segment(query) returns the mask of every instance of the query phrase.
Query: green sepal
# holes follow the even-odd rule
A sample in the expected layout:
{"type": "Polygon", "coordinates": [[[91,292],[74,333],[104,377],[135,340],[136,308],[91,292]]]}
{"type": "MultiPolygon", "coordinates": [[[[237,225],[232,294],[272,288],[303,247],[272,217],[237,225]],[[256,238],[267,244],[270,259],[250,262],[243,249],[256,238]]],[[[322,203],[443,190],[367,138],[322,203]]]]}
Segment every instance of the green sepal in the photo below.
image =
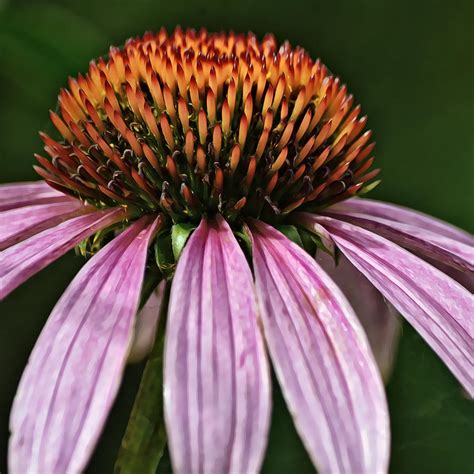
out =
{"type": "Polygon", "coordinates": [[[156,472],[166,444],[166,434],[163,411],[163,360],[164,338],[170,289],[169,281],[166,286],[160,311],[158,331],[154,346],[145,367],[142,378],[128,424],[125,432],[114,468],[114,474],[127,474],[131,473],[152,474],[156,472]]]}
{"type": "Polygon", "coordinates": [[[168,279],[173,275],[176,266],[175,259],[173,253],[172,242],[172,238],[170,229],[168,229],[160,233],[159,233],[155,240],[154,246],[155,256],[155,260],[158,267],[165,277],[168,279]]]}
{"type": "Polygon", "coordinates": [[[334,258],[337,264],[338,257],[337,252],[337,248],[335,245],[333,251],[325,246],[323,241],[320,236],[316,233],[307,229],[302,227],[298,227],[298,230],[303,241],[304,248],[308,253],[314,257],[319,249],[327,253],[334,258]]]}
{"type": "Polygon", "coordinates": [[[195,225],[187,223],[180,223],[172,226],[171,232],[172,250],[175,261],[177,261],[190,235],[196,227],[195,225]]]}
{"type": "Polygon", "coordinates": [[[299,246],[305,249],[299,232],[296,226],[292,225],[279,225],[275,228],[287,237],[287,238],[295,243],[299,246]]]}
{"type": "Polygon", "coordinates": [[[234,235],[241,247],[245,254],[249,257],[251,262],[252,256],[252,240],[250,231],[245,223],[239,231],[234,231],[234,235]]]}
{"type": "Polygon", "coordinates": [[[323,247],[321,240],[317,235],[311,232],[306,229],[299,227],[298,231],[303,245],[302,245],[306,252],[312,256],[316,254],[317,249],[323,247]]]}
{"type": "Polygon", "coordinates": [[[114,237],[114,230],[120,227],[116,225],[105,229],[97,231],[96,233],[80,242],[75,248],[76,255],[81,256],[86,258],[92,256],[98,252],[107,243],[114,237]]]}

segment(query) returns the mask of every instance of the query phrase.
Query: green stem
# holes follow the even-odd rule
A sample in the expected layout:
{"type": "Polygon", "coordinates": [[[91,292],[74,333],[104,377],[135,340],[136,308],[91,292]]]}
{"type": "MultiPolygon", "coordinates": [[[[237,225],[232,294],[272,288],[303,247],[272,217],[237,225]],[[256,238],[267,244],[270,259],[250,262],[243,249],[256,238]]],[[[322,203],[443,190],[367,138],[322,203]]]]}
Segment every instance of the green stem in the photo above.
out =
{"type": "Polygon", "coordinates": [[[161,309],[156,341],[145,367],[142,378],[125,434],[123,438],[114,469],[114,474],[154,474],[162,456],[166,442],[166,436],[163,413],[163,357],[164,337],[170,289],[170,284],[168,281],[164,294],[161,309]]]}

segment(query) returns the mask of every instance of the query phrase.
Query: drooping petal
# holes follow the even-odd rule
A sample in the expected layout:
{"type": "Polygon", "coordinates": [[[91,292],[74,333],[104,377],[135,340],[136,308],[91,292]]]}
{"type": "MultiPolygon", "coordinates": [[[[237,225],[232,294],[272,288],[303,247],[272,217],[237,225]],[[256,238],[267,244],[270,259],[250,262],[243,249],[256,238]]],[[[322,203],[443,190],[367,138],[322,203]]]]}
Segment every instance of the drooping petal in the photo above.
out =
{"type": "Polygon", "coordinates": [[[352,198],[344,201],[329,208],[331,211],[346,211],[365,214],[379,218],[388,219],[393,221],[412,225],[431,232],[448,237],[459,242],[469,245],[474,245],[474,237],[465,231],[450,224],[423,213],[401,206],[389,203],[363,198],[352,198]]]}
{"type": "Polygon", "coordinates": [[[33,182],[29,182],[5,184],[0,184],[0,211],[37,204],[41,204],[74,200],[75,199],[62,193],[52,188],[44,181],[37,181],[33,182]]]}
{"type": "Polygon", "coordinates": [[[33,275],[67,252],[83,240],[97,231],[107,227],[123,219],[127,215],[122,208],[111,208],[106,210],[102,210],[70,219],[50,229],[45,230],[5,250],[0,253],[0,300],[4,298],[17,287],[33,275]]]}
{"type": "Polygon", "coordinates": [[[139,362],[151,352],[154,344],[159,321],[160,312],[163,301],[163,297],[166,285],[166,281],[162,280],[158,286],[153,291],[147,301],[137,315],[134,330],[133,339],[128,358],[129,363],[139,362]]]}
{"type": "Polygon", "coordinates": [[[164,392],[165,414],[171,456],[176,473],[219,473],[223,472],[248,473],[258,472],[266,445],[270,408],[270,381],[262,339],[257,323],[257,314],[251,273],[247,262],[227,223],[219,216],[217,222],[203,220],[189,239],[180,258],[172,285],[165,343],[164,378],[164,392]]]}
{"type": "Polygon", "coordinates": [[[349,301],[364,329],[369,341],[371,348],[380,370],[384,381],[388,381],[396,354],[401,328],[401,322],[396,310],[369,281],[363,274],[352,265],[344,255],[339,256],[337,266],[333,257],[324,252],[317,252],[316,260],[339,287],[349,301]]]}
{"type": "Polygon", "coordinates": [[[31,472],[58,474],[82,471],[87,463],[117,393],[131,340],[134,319],[138,304],[145,266],[148,246],[157,224],[147,217],[134,223],[105,247],[83,267],[56,305],[34,348],[22,378],[13,406],[10,424],[11,434],[9,453],[10,472],[14,474],[31,472]]]}
{"type": "Polygon", "coordinates": [[[419,258],[384,238],[350,223],[323,216],[314,218],[329,230],[338,247],[346,256],[398,310],[422,336],[441,358],[470,394],[474,396],[473,338],[474,334],[474,299],[471,293],[448,276],[419,258]]]}
{"type": "Polygon", "coordinates": [[[257,292],[265,336],[275,370],[297,429],[316,467],[323,473],[386,473],[389,455],[389,419],[383,384],[364,332],[352,309],[341,291],[316,262],[305,251],[268,225],[255,221],[253,225],[253,255],[257,292]]]}
{"type": "Polygon", "coordinates": [[[474,241],[469,245],[441,234],[436,233],[415,225],[398,222],[384,218],[356,212],[348,211],[338,211],[332,212],[328,209],[327,215],[340,219],[348,221],[354,224],[372,231],[375,233],[395,242],[404,247],[416,252],[421,256],[432,258],[457,269],[472,272],[474,271],[474,241]]]}
{"type": "Polygon", "coordinates": [[[0,212],[0,250],[7,248],[44,230],[55,226],[64,221],[76,216],[84,214],[93,211],[93,207],[84,205],[81,201],[73,199],[68,199],[60,202],[27,206],[0,212]]]}

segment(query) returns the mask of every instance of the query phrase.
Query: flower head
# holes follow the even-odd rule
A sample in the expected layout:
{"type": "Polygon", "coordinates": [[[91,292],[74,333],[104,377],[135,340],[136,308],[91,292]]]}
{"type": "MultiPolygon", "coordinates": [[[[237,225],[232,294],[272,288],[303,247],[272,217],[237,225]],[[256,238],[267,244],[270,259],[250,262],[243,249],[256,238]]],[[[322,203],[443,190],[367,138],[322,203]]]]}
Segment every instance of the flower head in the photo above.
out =
{"type": "Polygon", "coordinates": [[[353,107],[353,98],[320,61],[313,61],[302,48],[293,49],[287,42],[279,48],[273,35],[260,42],[253,35],[213,34],[178,29],[170,36],[164,31],[128,41],[123,49],[111,48],[108,58],[92,62],[86,75],[69,81],[69,90],[61,90],[59,97],[59,115],[51,111],[51,118],[62,137],[60,142],[41,134],[51,162],[38,154],[38,173],[55,188],[88,201],[99,207],[126,205],[145,213],[162,211],[176,221],[199,221],[202,215],[212,216],[219,213],[232,222],[239,216],[278,221],[298,207],[321,208],[356,194],[366,182],[375,177],[379,170],[369,171],[373,161],[370,131],[365,131],[366,117],[359,118],[360,107],[353,107]]]}
{"type": "Polygon", "coordinates": [[[37,155],[42,182],[0,186],[0,298],[74,246],[91,257],[57,303],[35,347],[20,384],[11,414],[10,472],[78,472],[85,468],[113,403],[127,360],[145,354],[155,339],[160,299],[167,310],[163,370],[164,415],[171,457],[176,472],[256,472],[260,468],[266,445],[271,412],[269,357],[297,429],[314,464],[322,472],[386,472],[389,458],[389,419],[382,378],[389,371],[398,334],[397,311],[416,328],[472,396],[474,392],[472,371],[474,238],[466,232],[425,215],[394,205],[356,197],[374,177],[371,136],[344,86],[301,48],[278,47],[273,36],[260,41],[253,36],[176,30],[170,37],[164,31],[128,41],[123,49],[112,48],[107,58],[91,63],[88,74],[69,81],[69,90],[60,91],[58,112],[50,115],[62,138],[57,141],[42,134],[49,160],[37,155]],[[154,292],[140,313],[139,304],[162,279],[172,285],[167,306],[168,292],[154,292]]]}

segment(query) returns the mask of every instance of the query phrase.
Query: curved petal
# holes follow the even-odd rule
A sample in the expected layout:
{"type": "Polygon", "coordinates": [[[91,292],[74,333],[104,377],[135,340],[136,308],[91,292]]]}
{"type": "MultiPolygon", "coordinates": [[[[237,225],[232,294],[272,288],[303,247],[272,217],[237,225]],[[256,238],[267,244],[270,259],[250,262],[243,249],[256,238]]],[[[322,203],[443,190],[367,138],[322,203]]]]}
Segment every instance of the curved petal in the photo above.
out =
{"type": "Polygon", "coordinates": [[[0,253],[0,300],[4,298],[17,287],[33,275],[67,252],[83,240],[97,231],[107,227],[123,219],[127,215],[122,208],[111,208],[98,211],[70,219],[50,229],[45,230],[5,250],[0,253]]]}
{"type": "Polygon", "coordinates": [[[393,204],[364,198],[351,198],[328,208],[331,212],[336,211],[351,212],[367,214],[376,217],[412,225],[431,232],[448,237],[459,242],[469,245],[474,245],[474,237],[465,231],[450,224],[423,213],[408,208],[393,204]]]}
{"type": "Polygon", "coordinates": [[[118,390],[128,351],[144,273],[148,245],[157,225],[147,217],[136,222],[112,241],[83,267],[56,305],[36,344],[24,373],[14,403],[10,422],[11,434],[9,453],[10,473],[30,472],[53,473],[79,472],[83,470],[88,461],[118,390]]]}
{"type": "Polygon", "coordinates": [[[340,290],[315,261],[303,250],[270,226],[257,221],[253,225],[253,255],[257,292],[265,336],[275,370],[297,429],[315,465],[321,472],[334,474],[343,472],[378,473],[386,472],[389,458],[389,419],[383,384],[364,332],[352,309],[340,290]]]}
{"type": "Polygon", "coordinates": [[[172,285],[165,343],[164,376],[164,395],[165,415],[171,456],[176,473],[219,473],[224,472],[247,473],[258,472],[266,446],[270,409],[270,381],[261,333],[258,328],[252,276],[247,262],[227,223],[219,216],[217,222],[203,220],[189,239],[180,258],[172,285]]]}
{"type": "Polygon", "coordinates": [[[346,256],[399,311],[422,336],[441,358],[470,394],[474,396],[473,338],[474,334],[474,320],[473,316],[474,302],[473,296],[463,287],[449,277],[419,258],[382,237],[352,224],[324,216],[314,218],[329,230],[338,247],[346,256]]]}
{"type": "Polygon", "coordinates": [[[74,199],[68,199],[60,202],[27,206],[0,212],[0,250],[7,248],[44,230],[53,227],[70,218],[90,212],[95,209],[90,206],[85,206],[81,201],[74,199]]]}
{"type": "Polygon", "coordinates": [[[166,285],[166,281],[162,280],[159,284],[153,291],[145,304],[137,315],[134,330],[133,339],[128,358],[129,363],[139,362],[145,358],[151,351],[154,344],[159,321],[160,312],[163,301],[164,292],[166,285]]]}
{"type": "Polygon", "coordinates": [[[5,184],[0,184],[0,211],[36,204],[40,204],[77,200],[52,188],[44,181],[37,181],[33,182],[29,182],[5,184]]]}
{"type": "MultiPolygon", "coordinates": [[[[427,257],[422,258],[436,268],[447,275],[467,289],[470,293],[474,293],[474,272],[470,272],[462,271],[447,265],[437,260],[427,257]]],[[[415,251],[414,254],[419,256],[415,251]]]]}
{"type": "Polygon", "coordinates": [[[411,250],[424,257],[435,259],[445,264],[461,270],[472,272],[474,271],[474,248],[473,243],[469,245],[445,236],[441,234],[438,234],[420,227],[366,214],[346,211],[340,211],[332,212],[328,209],[327,215],[340,219],[348,221],[354,224],[372,231],[375,233],[395,242],[400,245],[411,250]]]}
{"type": "Polygon", "coordinates": [[[399,337],[401,332],[401,322],[396,310],[369,281],[363,274],[352,265],[344,255],[339,256],[337,266],[333,257],[324,252],[317,252],[316,260],[343,292],[349,301],[364,329],[367,336],[373,353],[376,360],[384,381],[388,381],[390,376],[397,349],[399,337]]]}

